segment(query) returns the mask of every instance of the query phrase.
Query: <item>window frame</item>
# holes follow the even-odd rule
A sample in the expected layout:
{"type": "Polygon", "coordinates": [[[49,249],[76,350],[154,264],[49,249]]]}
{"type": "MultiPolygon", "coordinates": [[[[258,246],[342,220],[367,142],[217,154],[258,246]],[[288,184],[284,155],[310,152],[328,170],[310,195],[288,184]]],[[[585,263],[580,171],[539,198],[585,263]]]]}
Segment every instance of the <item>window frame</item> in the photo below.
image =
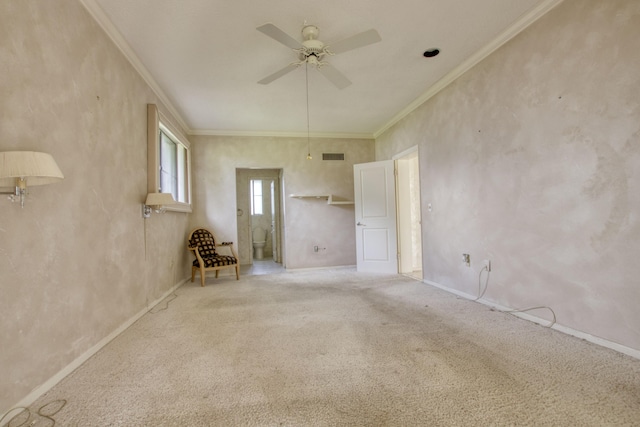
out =
{"type": "Polygon", "coordinates": [[[148,167],[147,193],[156,193],[160,192],[160,143],[160,134],[161,130],[178,144],[182,145],[185,149],[186,162],[185,166],[184,183],[186,202],[178,202],[174,205],[166,206],[167,211],[192,213],[191,162],[191,154],[190,143],[184,134],[175,126],[171,122],[165,115],[160,112],[155,104],[147,104],[147,113],[148,124],[147,133],[148,167]]]}
{"type": "Polygon", "coordinates": [[[251,207],[251,215],[264,215],[264,208],[263,179],[250,179],[251,207]],[[256,188],[259,186],[260,194],[256,194],[256,188]],[[257,212],[259,206],[260,213],[257,212]],[[255,203],[259,200],[259,204],[255,203]]]}

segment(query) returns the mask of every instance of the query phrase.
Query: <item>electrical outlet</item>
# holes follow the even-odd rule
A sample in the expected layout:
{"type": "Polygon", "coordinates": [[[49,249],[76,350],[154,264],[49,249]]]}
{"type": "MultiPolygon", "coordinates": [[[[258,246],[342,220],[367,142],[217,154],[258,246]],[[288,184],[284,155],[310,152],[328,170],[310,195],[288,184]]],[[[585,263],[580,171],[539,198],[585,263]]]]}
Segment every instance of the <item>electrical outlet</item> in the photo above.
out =
{"type": "Polygon", "coordinates": [[[470,265],[470,254],[462,254],[462,258],[464,263],[469,267],[470,265]]]}
{"type": "Polygon", "coordinates": [[[491,270],[491,261],[487,259],[485,259],[484,262],[484,266],[489,273],[491,270]]]}
{"type": "Polygon", "coordinates": [[[319,247],[318,246],[314,246],[313,249],[314,252],[318,252],[319,251],[319,247]]]}

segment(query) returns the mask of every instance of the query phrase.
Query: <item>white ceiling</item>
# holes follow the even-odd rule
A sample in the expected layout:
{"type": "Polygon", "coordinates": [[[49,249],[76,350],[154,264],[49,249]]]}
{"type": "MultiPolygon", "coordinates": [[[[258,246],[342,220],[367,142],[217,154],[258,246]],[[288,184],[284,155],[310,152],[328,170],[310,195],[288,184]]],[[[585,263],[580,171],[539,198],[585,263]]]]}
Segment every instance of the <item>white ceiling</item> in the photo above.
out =
{"type": "Polygon", "coordinates": [[[286,135],[307,135],[305,69],[301,67],[268,85],[259,85],[258,81],[297,59],[292,50],[259,32],[255,28],[270,21],[295,39],[301,39],[300,32],[304,21],[320,28],[319,39],[328,44],[372,28],[376,29],[382,38],[381,42],[330,57],[328,61],[352,81],[351,85],[339,91],[313,68],[309,68],[309,129],[312,135],[370,137],[377,135],[434,93],[557,4],[560,0],[351,0],[309,1],[305,0],[81,0],[87,8],[156,91],[191,134],[286,135]],[[423,51],[437,47],[442,51],[436,58],[424,58],[423,51]]]}

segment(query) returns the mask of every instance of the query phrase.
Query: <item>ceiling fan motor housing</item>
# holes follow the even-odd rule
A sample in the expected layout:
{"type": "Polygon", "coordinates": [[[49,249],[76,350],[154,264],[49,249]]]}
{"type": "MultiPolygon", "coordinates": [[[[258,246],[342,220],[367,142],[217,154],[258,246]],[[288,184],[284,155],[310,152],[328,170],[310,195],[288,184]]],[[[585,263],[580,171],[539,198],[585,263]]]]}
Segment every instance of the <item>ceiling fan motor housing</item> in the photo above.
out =
{"type": "Polygon", "coordinates": [[[302,32],[303,40],[312,40],[317,39],[317,38],[319,34],[319,28],[314,25],[307,25],[303,27],[302,32]]]}
{"type": "Polygon", "coordinates": [[[325,49],[324,43],[318,40],[314,39],[310,39],[302,42],[303,47],[302,47],[300,56],[300,60],[304,60],[311,59],[313,62],[314,56],[319,61],[321,61],[323,56],[327,53],[325,49]]]}

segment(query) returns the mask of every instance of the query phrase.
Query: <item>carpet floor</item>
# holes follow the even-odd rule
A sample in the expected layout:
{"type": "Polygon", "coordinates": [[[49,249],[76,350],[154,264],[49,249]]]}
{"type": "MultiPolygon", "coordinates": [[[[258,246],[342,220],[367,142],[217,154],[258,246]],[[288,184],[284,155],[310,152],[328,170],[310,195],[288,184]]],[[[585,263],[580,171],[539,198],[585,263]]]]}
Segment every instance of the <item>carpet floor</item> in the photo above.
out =
{"type": "MultiPolygon", "coordinates": [[[[33,404],[29,414],[22,413],[24,425],[89,426],[605,426],[640,425],[640,361],[616,352],[463,299],[410,278],[356,273],[352,268],[252,276],[208,278],[206,288],[187,282],[33,404]]],[[[8,424],[18,426],[18,417],[8,424]]]]}

